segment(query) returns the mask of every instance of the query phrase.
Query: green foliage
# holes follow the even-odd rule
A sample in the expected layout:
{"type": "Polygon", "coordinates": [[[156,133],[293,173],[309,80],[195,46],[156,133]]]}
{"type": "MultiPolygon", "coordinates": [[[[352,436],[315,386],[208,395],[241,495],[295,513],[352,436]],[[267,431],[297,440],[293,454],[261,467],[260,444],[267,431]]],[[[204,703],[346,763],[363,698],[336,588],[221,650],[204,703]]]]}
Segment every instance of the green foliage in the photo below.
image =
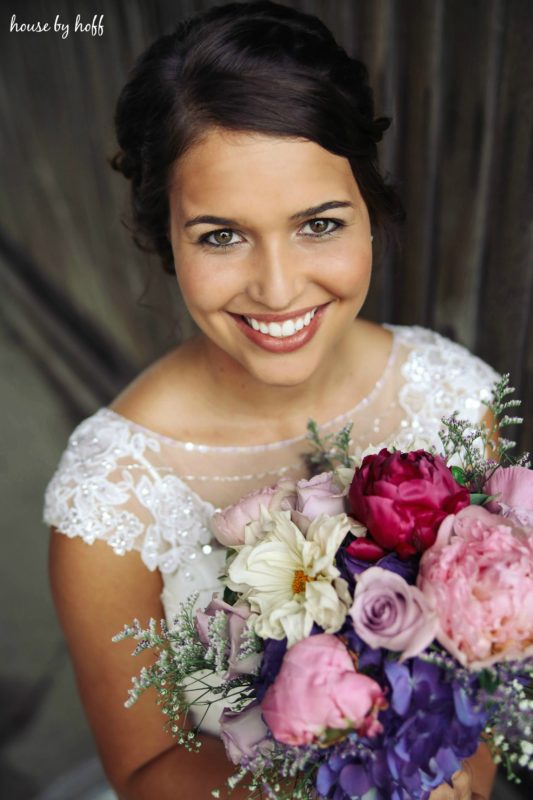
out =
{"type": "MultiPolygon", "coordinates": [[[[138,676],[132,678],[132,687],[128,692],[129,697],[125,704],[127,708],[131,707],[148,688],[156,689],[158,697],[157,702],[166,718],[166,727],[179,744],[192,751],[198,750],[201,741],[197,737],[198,730],[211,704],[222,697],[237,710],[249,700],[251,676],[242,676],[227,681],[223,676],[228,667],[227,621],[224,612],[217,612],[210,620],[208,626],[209,644],[207,648],[201,641],[195,624],[194,609],[198,596],[197,592],[182,604],[170,630],[165,620],[161,620],[158,627],[155,619],[150,619],[147,629],[143,629],[137,619],[112,638],[113,643],[132,638],[138,642],[132,654],[136,655],[149,649],[153,650],[156,657],[151,667],[143,667],[138,676]],[[202,718],[189,729],[184,725],[192,707],[205,709],[202,718]]],[[[251,632],[246,639],[245,652],[239,655],[243,658],[259,646],[251,632]]]]}
{"type": "Polygon", "coordinates": [[[490,400],[484,403],[491,416],[490,426],[484,421],[476,428],[467,420],[461,419],[456,412],[442,420],[444,428],[439,434],[448,460],[457,457],[461,460],[461,466],[453,465],[451,469],[455,479],[472,493],[474,503],[480,504],[486,501],[487,497],[482,498],[484,485],[488,479],[500,466],[518,465],[529,467],[529,453],[517,458],[511,456],[511,451],[517,443],[504,437],[501,432],[510,426],[522,424],[523,418],[510,415],[506,412],[521,405],[521,400],[508,398],[515,390],[509,386],[509,375],[505,374],[495,385],[490,400]]]}
{"type": "Polygon", "coordinates": [[[356,464],[354,458],[350,455],[349,450],[351,443],[351,431],[354,423],[348,424],[335,434],[331,434],[321,437],[317,423],[311,419],[307,422],[307,438],[314,447],[313,453],[304,455],[312,476],[325,471],[330,471],[340,466],[347,467],[352,467],[356,464]]]}

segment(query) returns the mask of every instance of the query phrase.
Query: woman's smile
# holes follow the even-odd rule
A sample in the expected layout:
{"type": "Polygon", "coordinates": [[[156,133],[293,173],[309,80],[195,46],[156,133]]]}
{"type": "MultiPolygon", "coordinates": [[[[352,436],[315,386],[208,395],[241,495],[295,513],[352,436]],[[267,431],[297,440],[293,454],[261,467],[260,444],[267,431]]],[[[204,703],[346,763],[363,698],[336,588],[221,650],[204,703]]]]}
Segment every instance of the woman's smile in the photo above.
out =
{"type": "Polygon", "coordinates": [[[268,351],[275,353],[289,353],[299,349],[307,344],[313,338],[319,327],[324,314],[329,303],[312,307],[304,311],[294,312],[288,315],[240,315],[229,312],[235,323],[247,338],[256,345],[268,351]]]}

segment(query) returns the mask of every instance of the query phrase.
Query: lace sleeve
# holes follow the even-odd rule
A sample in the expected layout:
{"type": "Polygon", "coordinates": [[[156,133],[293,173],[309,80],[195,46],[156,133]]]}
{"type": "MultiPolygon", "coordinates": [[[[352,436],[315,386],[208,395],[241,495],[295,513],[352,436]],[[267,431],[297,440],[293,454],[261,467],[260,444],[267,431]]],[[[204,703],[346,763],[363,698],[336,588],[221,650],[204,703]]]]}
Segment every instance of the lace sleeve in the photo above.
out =
{"type": "Polygon", "coordinates": [[[408,348],[408,354],[402,365],[403,384],[399,392],[399,400],[409,427],[431,430],[434,437],[441,426],[441,418],[456,412],[476,426],[487,412],[486,401],[490,399],[493,386],[501,377],[492,367],[460,345],[433,331],[415,326],[401,330],[401,338],[408,348]]]}
{"type": "Polygon", "coordinates": [[[80,536],[88,545],[98,540],[105,541],[118,556],[137,549],[149,570],[159,569],[162,573],[172,573],[182,566],[192,570],[198,555],[211,551],[209,521],[214,508],[211,504],[197,497],[162,459],[160,442],[146,433],[132,430],[123,418],[111,418],[99,411],[79,424],[72,434],[55,473],[46,488],[44,505],[43,522],[70,537],[80,536]]]}

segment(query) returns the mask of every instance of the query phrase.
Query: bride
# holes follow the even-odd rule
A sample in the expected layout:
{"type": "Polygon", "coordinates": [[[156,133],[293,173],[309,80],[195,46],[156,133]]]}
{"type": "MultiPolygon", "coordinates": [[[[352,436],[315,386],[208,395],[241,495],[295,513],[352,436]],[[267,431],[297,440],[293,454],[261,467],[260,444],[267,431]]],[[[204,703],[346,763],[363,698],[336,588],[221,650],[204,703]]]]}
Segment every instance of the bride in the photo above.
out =
{"type": "MultiPolygon", "coordinates": [[[[211,537],[208,521],[213,510],[283,476],[306,477],[306,422],[312,417],[325,435],[351,421],[354,454],[376,444],[435,444],[441,416],[456,409],[478,423],[483,413],[482,402],[496,376],[491,368],[459,346],[423,328],[374,324],[359,317],[370,285],[373,258],[402,214],[398,199],[376,167],[376,145],[389,122],[374,118],[372,95],[362,63],[349,58],[318,19],[272,2],[222,5],[179,25],[173,34],[159,38],[139,59],[117,102],[116,127],[120,149],[111,164],[131,181],[135,241],[158,252],[165,270],[174,274],[199,334],[163,355],[107,406],[77,426],[46,492],[44,519],[51,528],[50,569],[54,599],[74,665],[78,686],[105,771],[123,800],[206,798],[231,772],[213,720],[205,722],[202,751],[194,756],[173,745],[154,697],[146,695],[130,710],[123,709],[132,676],[151,656],[132,658],[130,643],[111,644],[111,637],[132,619],[172,618],[180,601],[198,589],[204,602],[217,587],[224,553],[211,537]]],[[[494,768],[483,746],[453,782],[434,791],[432,799],[489,797],[494,768]]]]}

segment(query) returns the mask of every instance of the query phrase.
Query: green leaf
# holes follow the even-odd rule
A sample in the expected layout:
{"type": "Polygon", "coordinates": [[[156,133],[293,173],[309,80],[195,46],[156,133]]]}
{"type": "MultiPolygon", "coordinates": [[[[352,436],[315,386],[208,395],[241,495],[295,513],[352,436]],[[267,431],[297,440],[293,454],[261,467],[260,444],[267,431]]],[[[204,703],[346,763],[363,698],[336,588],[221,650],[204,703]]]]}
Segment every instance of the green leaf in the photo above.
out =
{"type": "Polygon", "coordinates": [[[461,468],[456,466],[452,466],[451,471],[454,478],[461,486],[466,486],[466,479],[464,470],[461,468]]]}
{"type": "Polygon", "coordinates": [[[471,505],[477,505],[481,506],[489,499],[489,495],[481,493],[470,493],[470,501],[471,505]]]}
{"type": "Polygon", "coordinates": [[[495,674],[490,670],[486,669],[482,669],[479,674],[479,681],[482,688],[486,691],[492,693],[498,688],[499,682],[495,674]]]}

